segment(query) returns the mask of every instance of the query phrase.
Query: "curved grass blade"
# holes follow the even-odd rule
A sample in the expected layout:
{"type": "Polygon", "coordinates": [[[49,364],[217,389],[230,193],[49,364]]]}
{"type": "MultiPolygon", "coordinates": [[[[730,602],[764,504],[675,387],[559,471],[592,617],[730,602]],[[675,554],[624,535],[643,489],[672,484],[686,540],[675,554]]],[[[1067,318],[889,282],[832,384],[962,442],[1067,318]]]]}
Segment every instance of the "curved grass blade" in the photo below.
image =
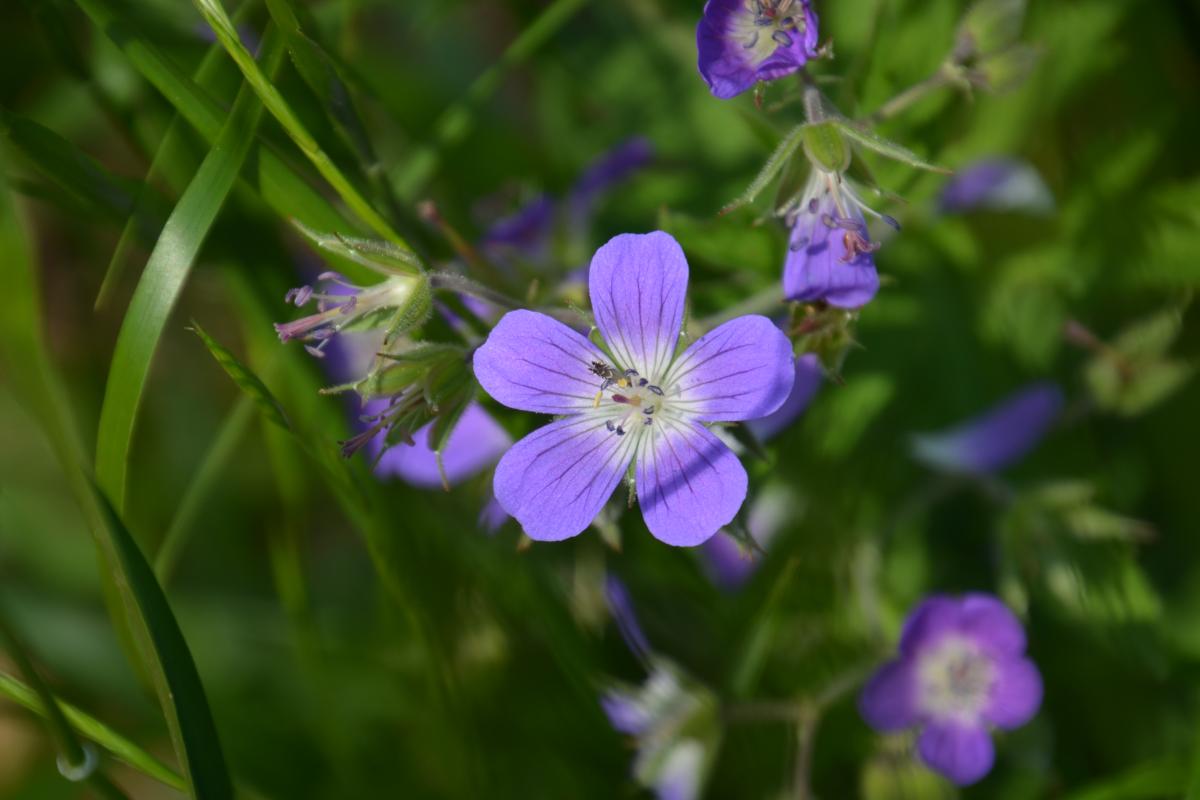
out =
{"type": "MultiPolygon", "coordinates": [[[[67,720],[81,736],[102,747],[114,757],[135,770],[177,791],[184,792],[186,788],[184,780],[174,771],[154,756],[85,712],[68,703],[58,700],[58,704],[67,720]]],[[[39,716],[47,716],[47,708],[33,689],[14,677],[0,673],[0,694],[39,716]]]]}
{"type": "Polygon", "coordinates": [[[263,104],[281,125],[293,141],[359,218],[382,236],[403,249],[411,251],[411,247],[366,200],[345,176],[308,131],[241,42],[232,22],[219,0],[193,0],[221,43],[238,66],[247,82],[258,95],[263,104]]]}
{"type": "Polygon", "coordinates": [[[144,558],[88,474],[86,456],[62,383],[48,356],[44,340],[41,299],[27,242],[6,191],[0,191],[0,261],[6,267],[6,290],[12,306],[0,319],[0,353],[5,363],[5,373],[21,401],[40,424],[60,462],[67,481],[81,509],[115,587],[144,666],[152,677],[187,787],[194,798],[222,800],[232,795],[229,778],[206,700],[195,667],[162,592],[144,558]]]}
{"type": "MultiPolygon", "coordinates": [[[[211,144],[217,140],[228,112],[157,47],[128,27],[120,12],[114,9],[108,0],[76,0],[77,4],[123,53],[138,72],[157,89],[184,119],[211,144]]],[[[265,202],[284,218],[297,218],[316,228],[324,230],[342,230],[352,227],[343,215],[318,192],[269,145],[257,142],[247,163],[255,167],[253,174],[245,176],[265,202]]]]}
{"type": "Polygon", "coordinates": [[[256,405],[267,419],[284,430],[290,431],[292,427],[282,407],[271,392],[258,376],[252,372],[226,348],[206,333],[194,320],[190,326],[223,369],[256,405]]]}
{"type": "MultiPolygon", "coordinates": [[[[96,477],[120,510],[124,508],[130,447],[137,413],[158,341],[202,245],[239,172],[253,142],[262,107],[249,87],[242,85],[226,125],[166,223],[134,293],[120,331],[108,377],[98,431],[96,461],[96,477]]],[[[264,62],[272,73],[280,64],[283,51],[281,38],[272,28],[263,40],[264,62]]]]}

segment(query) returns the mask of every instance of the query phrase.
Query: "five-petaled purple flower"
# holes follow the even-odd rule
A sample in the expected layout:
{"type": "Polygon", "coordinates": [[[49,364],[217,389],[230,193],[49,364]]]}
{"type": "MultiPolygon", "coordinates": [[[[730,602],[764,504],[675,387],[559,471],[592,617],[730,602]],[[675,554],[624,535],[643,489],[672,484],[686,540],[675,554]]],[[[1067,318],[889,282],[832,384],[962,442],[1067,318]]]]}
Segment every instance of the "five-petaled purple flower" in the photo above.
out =
{"type": "Polygon", "coordinates": [[[732,97],[752,87],[756,82],[776,79],[795,72],[817,55],[818,21],[809,0],[708,0],[697,28],[698,68],[714,96],[724,99],[732,97]]]}
{"type": "Polygon", "coordinates": [[[790,300],[804,302],[822,301],[839,308],[858,308],[870,301],[879,289],[879,280],[872,254],[880,246],[870,240],[863,212],[878,216],[894,226],[895,221],[872,210],[861,200],[841,174],[828,172],[814,166],[798,203],[785,212],[792,227],[784,269],[783,284],[785,297],[790,300]]]}
{"type": "Polygon", "coordinates": [[[1038,382],[1030,385],[1007,397],[988,411],[945,432],[914,436],[913,453],[919,461],[946,471],[979,475],[994,472],[1014,463],[1031,451],[1046,434],[1059,415],[1064,402],[1062,391],[1052,382],[1038,382]]]}
{"type": "Polygon", "coordinates": [[[976,593],[957,598],[934,595],[920,604],[905,622],[899,645],[899,657],[883,666],[865,686],[858,702],[863,718],[874,728],[884,733],[917,727],[921,729],[917,744],[921,760],[959,785],[973,784],[989,772],[995,758],[989,728],[1014,729],[1027,723],[1040,707],[1043,691],[1041,676],[1032,661],[1025,656],[1026,638],[1020,622],[1004,604],[991,595],[976,593]]]}
{"type": "Polygon", "coordinates": [[[665,232],[618,235],[596,252],[589,269],[589,292],[596,323],[607,344],[607,352],[567,326],[543,314],[520,309],[506,314],[474,356],[475,375],[488,394],[510,408],[563,416],[524,438],[506,453],[497,467],[494,485],[496,498],[534,540],[555,541],[572,537],[587,528],[633,464],[637,496],[650,533],[670,545],[697,546],[733,519],[746,496],[747,474],[735,455],[703,423],[753,419],[772,413],[789,395],[795,375],[790,342],[766,316],[744,316],[720,325],[677,355],[688,277],[688,265],[679,244],[665,232]]]}

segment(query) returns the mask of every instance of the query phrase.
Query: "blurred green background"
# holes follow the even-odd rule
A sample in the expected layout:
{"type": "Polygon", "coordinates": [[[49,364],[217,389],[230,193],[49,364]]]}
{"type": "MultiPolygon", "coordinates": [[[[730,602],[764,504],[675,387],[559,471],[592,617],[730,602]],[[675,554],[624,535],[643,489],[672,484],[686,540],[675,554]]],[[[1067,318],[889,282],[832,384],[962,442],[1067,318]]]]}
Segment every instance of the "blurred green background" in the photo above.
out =
{"type": "MultiPolygon", "coordinates": [[[[223,206],[159,343],[134,435],[124,521],[151,560],[172,525],[184,528],[178,563],[164,588],[197,664],[232,774],[247,795],[277,798],[482,797],[608,798],[637,796],[628,743],[610,728],[595,699],[605,679],[642,679],[603,608],[604,570],[627,581],[652,644],[728,701],[809,698],[874,659],[912,604],[929,591],[993,590],[1029,619],[1030,652],[1046,678],[1045,706],[1031,725],[1001,739],[996,771],[964,797],[1200,797],[1200,508],[1196,488],[1199,326],[1187,305],[1200,280],[1200,11],[1186,0],[1046,0],[1031,3],[1021,37],[1042,53],[1028,80],[1004,93],[937,91],[880,127],[880,133],[953,170],[986,156],[1019,155],[1037,167],[1057,201],[1053,215],[937,215],[934,202],[946,178],[867,156],[878,182],[903,200],[876,203],[904,225],[876,256],[886,286],[862,314],[840,386],[828,381],[805,416],[748,465],[753,491],[776,482],[792,493],[792,516],[751,582],[737,594],[713,588],[694,554],[653,541],[636,512],[623,516],[621,549],[606,548],[594,530],[568,543],[521,548],[513,522],[492,538],[475,527],[489,475],[445,493],[372,483],[360,458],[350,467],[370,503],[349,513],[296,439],[262,421],[186,324],[192,318],[264,378],[306,442],[328,443],[347,434],[343,401],[315,393],[327,380],[300,347],[278,345],[269,323],[293,317],[281,298],[315,262],[311,250],[260,190],[262,161],[252,156],[223,206]],[[1055,379],[1070,398],[1067,416],[1032,456],[1003,476],[1004,490],[938,477],[909,458],[909,436],[967,418],[1028,381],[1055,379]],[[1129,351],[1131,385],[1107,386],[1104,358],[1063,338],[1068,320],[1129,351]],[[1066,482],[1081,486],[1064,509],[1046,498],[1066,482]]],[[[338,1],[307,4],[310,35],[336,62],[379,159],[379,177],[355,177],[397,229],[434,263],[455,257],[447,238],[417,217],[416,202],[429,199],[467,240],[536,191],[564,193],[591,159],[634,134],[650,139],[657,158],[604,201],[588,243],[561,247],[554,266],[564,274],[613,233],[664,228],[680,238],[692,266],[692,316],[707,316],[778,283],[786,232],[748,211],[715,216],[747,184],[801,110],[775,85],[758,112],[751,97],[716,101],[694,68],[699,0],[338,1]]],[[[141,190],[176,109],[134,64],[146,42],[188,76],[213,52],[206,84],[225,117],[241,78],[189,3],[9,0],[0,13],[0,164],[9,202],[1,285],[19,289],[18,242],[30,248],[44,316],[42,333],[90,458],[118,329],[159,228],[209,149],[205,138],[181,121],[151,189],[141,190]],[[105,303],[93,305],[135,200],[140,215],[105,303]],[[113,12],[107,32],[94,22],[97,8],[113,12]]],[[[12,332],[35,325],[29,292],[13,291],[5,300],[7,357],[0,384],[0,601],[56,692],[170,763],[171,745],[156,700],[127,660],[104,605],[104,565],[19,375],[36,370],[36,353],[12,332]]],[[[939,67],[967,4],[953,0],[822,0],[816,6],[836,59],[816,66],[828,94],[848,116],[863,116],[939,67]]],[[[941,797],[954,791],[910,766],[903,739],[885,741],[860,722],[850,691],[827,708],[816,737],[811,782],[817,797],[941,797]]],[[[786,723],[728,726],[706,796],[779,797],[791,786],[795,735],[786,723]]],[[[37,718],[0,699],[0,797],[80,797],[54,768],[54,745],[37,718]]],[[[292,62],[285,60],[273,82],[308,130],[347,174],[359,174],[354,151],[292,62]]],[[[337,207],[340,203],[269,113],[258,135],[337,207]]],[[[179,796],[120,764],[108,772],[134,798],[179,796]]],[[[239,11],[244,38],[262,36],[267,9],[254,3],[239,11]]],[[[502,418],[515,435],[539,424],[529,414],[502,418]]]]}

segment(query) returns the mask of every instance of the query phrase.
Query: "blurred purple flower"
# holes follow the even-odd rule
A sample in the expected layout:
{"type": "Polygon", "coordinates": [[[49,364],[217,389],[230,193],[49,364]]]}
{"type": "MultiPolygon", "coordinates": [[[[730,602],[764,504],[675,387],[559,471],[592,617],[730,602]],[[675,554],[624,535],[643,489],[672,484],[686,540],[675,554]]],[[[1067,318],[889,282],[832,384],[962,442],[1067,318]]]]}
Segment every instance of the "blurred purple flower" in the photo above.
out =
{"type": "MultiPolygon", "coordinates": [[[[455,426],[442,451],[442,463],[449,485],[455,485],[481,472],[496,463],[512,443],[512,439],[493,417],[476,402],[468,406],[455,426]]],[[[429,444],[433,423],[428,423],[413,435],[414,445],[397,444],[388,448],[379,459],[375,468],[375,474],[381,477],[395,476],[412,485],[423,488],[439,488],[442,484],[436,454],[429,444]]],[[[381,436],[370,445],[376,454],[383,444],[381,436]]],[[[364,411],[369,413],[378,402],[366,404],[364,411]]]]}
{"type": "Polygon", "coordinates": [[[273,325],[282,343],[297,339],[305,343],[305,349],[314,357],[322,358],[329,343],[338,333],[367,319],[376,317],[382,310],[402,307],[411,302],[419,281],[417,277],[390,274],[381,281],[365,287],[353,284],[336,272],[326,271],[317,276],[316,286],[305,285],[289,290],[285,297],[285,302],[302,308],[315,300],[317,312],[293,321],[273,325]]]}
{"type": "Polygon", "coordinates": [[[583,225],[587,223],[597,200],[612,187],[624,181],[651,163],[655,154],[651,142],[644,137],[637,136],[626,140],[596,159],[582,172],[568,196],[569,209],[573,225],[583,225]]]}
{"type": "MultiPolygon", "coordinates": [[[[701,551],[706,571],[713,582],[720,588],[731,591],[739,590],[761,566],[763,554],[751,550],[728,532],[723,531],[703,544],[701,551]]],[[[788,487],[778,484],[770,484],[752,500],[746,522],[747,530],[757,546],[766,551],[791,516],[796,502],[793,491],[788,487]]]]}
{"type": "MultiPolygon", "coordinates": [[[[858,308],[870,301],[879,289],[879,280],[872,254],[880,245],[871,243],[863,212],[876,213],[865,205],[840,175],[825,172],[814,167],[799,203],[787,216],[794,218],[783,275],[784,296],[790,300],[804,302],[823,301],[840,308],[858,308]]],[[[881,217],[894,225],[894,219],[881,217]]]]}
{"type": "Polygon", "coordinates": [[[906,619],[899,645],[899,657],[881,667],[864,688],[859,699],[859,709],[866,722],[881,733],[919,727],[918,750],[922,761],[957,784],[968,785],[981,779],[993,766],[994,750],[988,728],[1014,729],[1030,721],[1040,707],[1043,691],[1041,676],[1032,661],[1025,657],[1026,640],[1023,628],[1013,613],[994,596],[978,593],[956,598],[935,595],[922,602],[906,619]]]}
{"type": "Polygon", "coordinates": [[[679,244],[666,233],[618,235],[597,251],[589,269],[589,291],[598,329],[607,341],[613,360],[581,334],[546,315],[525,310],[511,311],[499,323],[473,357],[476,377],[489,395],[513,409],[563,416],[519,441],[500,459],[494,483],[497,499],[534,540],[556,541],[575,536],[588,527],[635,460],[639,504],[651,534],[670,545],[697,546],[734,518],[745,497],[748,476],[735,455],[702,423],[764,417],[778,408],[789,395],[795,377],[790,343],[767,317],[741,316],[710,331],[676,357],[688,278],[688,265],[679,244]]]}
{"type": "Polygon", "coordinates": [[[724,99],[731,98],[750,88],[758,81],[768,81],[794,73],[817,54],[818,20],[809,0],[708,0],[697,28],[698,68],[714,96],[724,99]]]}
{"type": "Polygon", "coordinates": [[[1041,382],[1030,385],[1007,397],[983,414],[944,432],[913,436],[913,454],[916,459],[930,466],[946,471],[973,474],[984,474],[1000,470],[1021,459],[1039,443],[1057,418],[1064,402],[1062,391],[1054,383],[1041,382]]]}
{"type": "Polygon", "coordinates": [[[806,409],[823,381],[824,373],[817,355],[812,353],[806,353],[795,359],[795,377],[792,390],[786,401],[773,413],[765,417],[753,420],[748,420],[744,424],[759,441],[766,442],[791,425],[806,409]]]}
{"type": "Polygon", "coordinates": [[[606,577],[605,588],[606,598],[615,623],[627,645],[634,654],[644,660],[649,658],[651,651],[648,640],[642,630],[635,613],[627,588],[619,578],[611,574],[606,577]]]}
{"type": "Polygon", "coordinates": [[[485,233],[480,246],[487,251],[513,251],[528,260],[537,261],[545,259],[552,236],[556,209],[554,200],[544,192],[528,202],[513,213],[496,221],[485,233]]]}
{"type": "Polygon", "coordinates": [[[946,184],[940,196],[939,206],[942,213],[962,213],[980,209],[1003,211],[1022,211],[1036,215],[1045,215],[1054,211],[1054,199],[1042,178],[1033,166],[1022,160],[1010,158],[995,158],[978,161],[955,174],[946,184]]]}

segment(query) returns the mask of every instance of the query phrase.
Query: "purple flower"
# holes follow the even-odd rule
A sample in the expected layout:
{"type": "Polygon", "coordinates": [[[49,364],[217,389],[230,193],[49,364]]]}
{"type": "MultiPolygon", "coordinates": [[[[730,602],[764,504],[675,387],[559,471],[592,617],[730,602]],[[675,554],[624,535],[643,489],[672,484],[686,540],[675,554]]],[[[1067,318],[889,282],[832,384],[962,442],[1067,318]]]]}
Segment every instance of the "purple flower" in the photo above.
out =
{"type": "Polygon", "coordinates": [[[578,228],[586,225],[596,201],[612,187],[628,178],[651,163],[654,155],[653,147],[649,140],[639,136],[626,140],[596,159],[582,172],[571,191],[568,199],[572,224],[578,228]]]}
{"type": "Polygon", "coordinates": [[[708,0],[697,28],[698,69],[715,97],[728,99],[752,87],[756,82],[776,79],[795,72],[817,54],[818,21],[809,0],[708,0]]]}
{"type": "Polygon", "coordinates": [[[1041,676],[1032,661],[1025,657],[1026,641],[1022,626],[1010,610],[992,595],[975,593],[956,598],[934,595],[920,604],[905,622],[899,645],[899,657],[881,667],[863,689],[859,699],[860,712],[869,725],[883,733],[919,727],[918,751],[923,762],[961,786],[976,782],[991,770],[995,754],[988,728],[1014,729],[1025,724],[1035,715],[1041,703],[1043,690],[1041,676]]]}
{"type": "Polygon", "coordinates": [[[978,161],[954,175],[946,184],[940,196],[939,207],[943,213],[961,213],[981,209],[1004,211],[1023,211],[1036,215],[1047,215],[1054,210],[1054,199],[1044,181],[1034,167],[1025,161],[1009,158],[995,158],[978,161]]]}
{"type": "Polygon", "coordinates": [[[474,356],[474,371],[482,387],[500,403],[516,409],[563,416],[519,441],[499,462],[494,483],[496,497],[533,540],[554,541],[570,538],[587,528],[634,463],[638,501],[650,533],[670,545],[698,545],[732,520],[746,496],[747,474],[734,454],[703,423],[760,418],[776,410],[789,395],[794,377],[790,342],[767,317],[737,317],[704,335],[676,356],[688,278],[688,265],[679,244],[666,233],[618,235],[597,251],[589,269],[589,291],[597,326],[607,344],[607,352],[567,326],[543,314],[520,309],[506,314],[474,356]]]}
{"type": "Polygon", "coordinates": [[[1062,391],[1054,383],[1043,382],[1030,385],[1011,395],[981,415],[944,432],[914,436],[912,453],[919,461],[942,470],[972,474],[985,474],[999,470],[1021,459],[1039,443],[1058,416],[1064,401],[1062,391]]]}
{"type": "Polygon", "coordinates": [[[644,660],[649,658],[651,651],[648,641],[637,618],[627,588],[617,576],[609,575],[605,583],[606,596],[614,621],[627,645],[634,654],[644,660]]]}
{"type": "Polygon", "coordinates": [[[806,353],[795,359],[795,376],[792,390],[786,401],[773,413],[760,419],[748,420],[744,424],[758,440],[764,442],[769,440],[788,427],[804,412],[822,383],[824,372],[816,354],[806,353]]]}
{"type": "Polygon", "coordinates": [[[379,283],[364,287],[353,284],[336,272],[329,271],[318,274],[316,286],[305,285],[289,290],[285,297],[285,302],[303,307],[316,300],[317,313],[286,323],[276,323],[274,327],[281,341],[299,340],[305,342],[305,349],[313,356],[323,359],[328,343],[340,332],[347,329],[378,327],[386,321],[382,312],[404,306],[412,301],[421,279],[415,276],[391,274],[379,283]]]}
{"type": "Polygon", "coordinates": [[[840,308],[855,308],[863,306],[873,298],[880,285],[872,254],[880,246],[870,241],[863,211],[875,214],[857,196],[847,182],[838,174],[828,173],[814,167],[798,204],[786,214],[794,220],[784,267],[783,284],[785,297],[790,300],[804,302],[823,301],[840,308]]]}
{"type": "Polygon", "coordinates": [[[483,248],[503,257],[507,253],[515,253],[530,261],[540,261],[546,258],[554,227],[555,217],[555,202],[548,194],[540,194],[513,213],[494,222],[485,234],[481,242],[483,248]]]}
{"type": "MultiPolygon", "coordinates": [[[[762,563],[762,554],[750,550],[730,534],[723,531],[703,544],[701,549],[706,570],[711,580],[720,588],[731,591],[739,589],[752,577],[762,563]]],[[[746,528],[758,546],[765,551],[794,512],[795,500],[794,492],[789,488],[779,484],[773,484],[768,486],[752,500],[746,522],[746,528]]]]}
{"type": "MultiPolygon", "coordinates": [[[[512,439],[499,423],[476,402],[466,408],[442,449],[442,462],[447,482],[453,486],[479,473],[493,465],[512,444],[512,439]]],[[[414,445],[397,444],[390,447],[380,458],[374,471],[379,477],[395,476],[412,485],[423,488],[439,488],[442,483],[436,455],[429,442],[433,426],[432,422],[413,433],[414,445]]],[[[382,446],[382,434],[373,445],[376,449],[382,446]]]]}

